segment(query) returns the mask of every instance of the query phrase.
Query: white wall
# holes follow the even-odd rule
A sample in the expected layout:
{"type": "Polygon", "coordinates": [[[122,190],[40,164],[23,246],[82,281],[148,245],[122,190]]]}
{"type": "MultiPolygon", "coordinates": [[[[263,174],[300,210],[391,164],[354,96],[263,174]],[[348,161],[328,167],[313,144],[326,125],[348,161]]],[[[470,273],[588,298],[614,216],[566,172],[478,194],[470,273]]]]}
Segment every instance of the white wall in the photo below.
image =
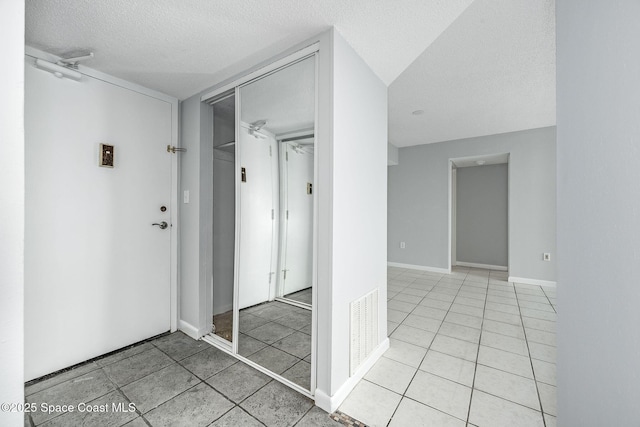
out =
{"type": "Polygon", "coordinates": [[[388,205],[389,219],[388,250],[390,262],[433,268],[449,269],[449,238],[448,227],[450,216],[448,207],[449,191],[449,159],[504,153],[509,153],[509,276],[555,282],[556,259],[554,255],[556,230],[555,219],[556,206],[555,129],[553,127],[409,147],[400,149],[399,166],[389,167],[389,196],[388,205]],[[543,252],[551,252],[551,261],[542,261],[543,252]],[[399,249],[399,241],[406,241],[406,249],[399,249]]]}
{"type": "Polygon", "coordinates": [[[508,168],[505,164],[457,168],[456,187],[456,245],[457,261],[469,263],[506,267],[508,262],[507,245],[508,235],[507,231],[508,225],[507,211],[508,207],[508,168]]]}
{"type": "MultiPolygon", "coordinates": [[[[0,288],[1,296],[0,301],[0,403],[20,403],[24,401],[23,326],[24,243],[24,128],[23,124],[24,88],[24,2],[16,1],[2,1],[0,5],[0,40],[3,40],[3,55],[6,61],[0,81],[0,92],[4,98],[0,106],[0,144],[2,151],[0,158],[0,181],[4,184],[0,196],[0,288]]],[[[25,423],[23,413],[15,412],[11,413],[2,411],[0,415],[0,424],[4,426],[21,426],[25,423]]]]}
{"type": "Polygon", "coordinates": [[[173,105],[171,100],[161,99],[84,75],[81,81],[61,79],[35,67],[31,57],[27,57],[25,97],[26,230],[25,235],[25,379],[29,380],[84,361],[170,329],[170,229],[160,233],[150,223],[162,220],[171,221],[171,158],[164,148],[172,142],[173,105]],[[115,167],[111,169],[97,167],[99,142],[115,143],[115,167]],[[143,258],[134,258],[145,249],[144,242],[165,250],[143,258]],[[145,280],[151,269],[158,271],[163,282],[145,280]],[[170,207],[167,213],[160,213],[160,203],[170,207]]]}
{"type": "Polygon", "coordinates": [[[557,30],[558,232],[558,340],[557,372],[558,394],[558,426],[637,426],[640,418],[640,308],[640,107],[640,28],[638,21],[640,2],[631,0],[613,2],[602,0],[593,1],[566,0],[557,2],[557,30]]]}
{"type": "Polygon", "coordinates": [[[331,390],[333,395],[343,386],[349,377],[349,304],[374,289],[379,288],[379,343],[386,341],[386,306],[387,174],[387,88],[336,30],[334,34],[333,89],[333,190],[332,299],[332,342],[331,390]]]}

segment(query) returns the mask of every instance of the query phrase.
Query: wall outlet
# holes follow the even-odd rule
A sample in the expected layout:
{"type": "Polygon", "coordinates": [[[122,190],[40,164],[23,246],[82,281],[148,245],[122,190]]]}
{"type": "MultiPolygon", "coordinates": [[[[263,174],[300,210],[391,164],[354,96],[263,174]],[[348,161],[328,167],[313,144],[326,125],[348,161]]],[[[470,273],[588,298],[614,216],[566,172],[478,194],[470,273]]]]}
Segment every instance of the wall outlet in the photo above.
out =
{"type": "Polygon", "coordinates": [[[551,259],[551,254],[549,253],[543,253],[543,261],[550,261],[551,259]]]}
{"type": "Polygon", "coordinates": [[[404,242],[400,242],[400,247],[401,249],[405,249],[406,247],[406,243],[404,242]]]}

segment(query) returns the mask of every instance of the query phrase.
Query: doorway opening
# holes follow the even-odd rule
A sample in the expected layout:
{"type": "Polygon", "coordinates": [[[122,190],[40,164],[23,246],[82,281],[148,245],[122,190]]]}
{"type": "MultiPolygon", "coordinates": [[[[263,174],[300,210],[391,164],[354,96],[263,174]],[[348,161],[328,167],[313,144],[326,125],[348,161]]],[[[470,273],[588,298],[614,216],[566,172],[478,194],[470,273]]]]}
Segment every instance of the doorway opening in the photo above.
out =
{"type": "Polygon", "coordinates": [[[449,241],[450,245],[450,267],[456,266],[508,271],[509,257],[509,153],[497,154],[450,159],[449,177],[450,183],[449,203],[450,225],[449,241]]]}

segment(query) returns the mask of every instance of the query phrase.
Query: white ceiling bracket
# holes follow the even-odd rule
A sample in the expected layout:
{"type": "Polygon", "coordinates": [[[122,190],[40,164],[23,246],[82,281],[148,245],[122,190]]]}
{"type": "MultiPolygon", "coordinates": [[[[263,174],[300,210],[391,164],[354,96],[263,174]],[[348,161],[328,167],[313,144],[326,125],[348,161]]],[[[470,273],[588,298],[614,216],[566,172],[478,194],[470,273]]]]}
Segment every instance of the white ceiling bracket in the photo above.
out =
{"type": "Polygon", "coordinates": [[[57,62],[57,64],[68,68],[77,69],[79,62],[85,60],[94,58],[94,53],[88,50],[85,54],[68,58],[60,58],[57,62]]]}

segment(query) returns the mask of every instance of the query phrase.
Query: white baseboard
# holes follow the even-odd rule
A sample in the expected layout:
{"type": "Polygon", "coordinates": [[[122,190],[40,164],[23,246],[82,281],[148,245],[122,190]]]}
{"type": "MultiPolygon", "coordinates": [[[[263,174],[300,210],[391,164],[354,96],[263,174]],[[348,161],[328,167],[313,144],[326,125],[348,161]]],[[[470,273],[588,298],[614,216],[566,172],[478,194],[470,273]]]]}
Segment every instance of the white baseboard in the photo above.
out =
{"type": "Polygon", "coordinates": [[[461,261],[457,261],[456,264],[458,266],[476,268],[492,270],[501,271],[508,271],[508,267],[504,266],[492,265],[476,263],[465,262],[461,261]]]}
{"type": "Polygon", "coordinates": [[[178,329],[183,332],[190,337],[198,341],[202,336],[206,335],[206,332],[203,332],[189,323],[185,321],[180,319],[178,322],[178,329]]]}
{"type": "Polygon", "coordinates": [[[557,282],[553,281],[549,281],[537,279],[525,278],[509,276],[507,281],[516,283],[533,285],[549,287],[556,287],[557,282]]]}
{"type": "Polygon", "coordinates": [[[314,394],[315,400],[315,404],[328,413],[333,413],[343,402],[350,393],[376,362],[389,347],[390,343],[388,338],[387,338],[375,348],[371,354],[360,367],[353,376],[350,377],[337,391],[333,396],[330,396],[320,389],[316,389],[314,394]]]}
{"type": "Polygon", "coordinates": [[[451,274],[451,269],[442,268],[425,266],[417,265],[406,264],[393,262],[387,262],[388,266],[393,267],[412,269],[416,270],[433,272],[437,273],[446,274],[451,274]]]}

